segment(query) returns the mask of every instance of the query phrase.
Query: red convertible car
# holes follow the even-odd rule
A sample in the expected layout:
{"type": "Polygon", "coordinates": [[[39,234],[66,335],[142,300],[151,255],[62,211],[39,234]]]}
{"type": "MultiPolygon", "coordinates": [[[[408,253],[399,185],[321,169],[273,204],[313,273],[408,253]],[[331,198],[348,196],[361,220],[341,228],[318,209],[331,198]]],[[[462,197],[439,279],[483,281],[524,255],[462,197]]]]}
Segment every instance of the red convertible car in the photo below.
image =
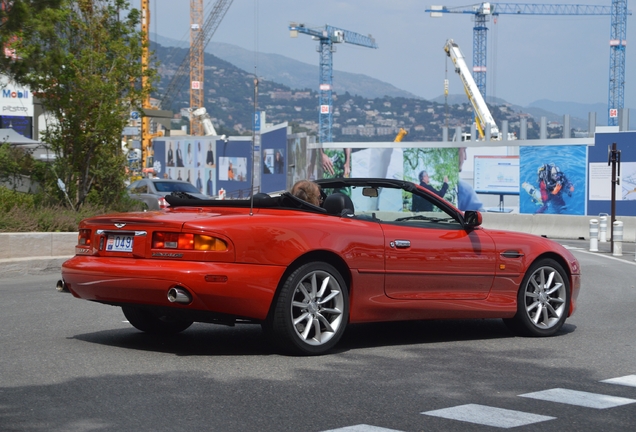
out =
{"type": "Polygon", "coordinates": [[[178,193],[165,197],[171,206],[164,210],[93,217],[80,222],[76,255],[64,263],[58,289],[79,298],[121,307],[129,323],[143,332],[167,334],[181,332],[195,322],[226,324],[259,323],[270,340],[288,353],[307,355],[320,355],[334,348],[349,323],[435,319],[501,318],[517,335],[548,336],[556,334],[574,310],[580,286],[580,266],[574,256],[560,245],[543,237],[481,228],[481,213],[474,211],[461,212],[450,203],[410,182],[386,179],[333,179],[317,181],[323,192],[322,206],[311,205],[286,192],[273,197],[262,193],[245,200],[202,200],[178,193]]]}

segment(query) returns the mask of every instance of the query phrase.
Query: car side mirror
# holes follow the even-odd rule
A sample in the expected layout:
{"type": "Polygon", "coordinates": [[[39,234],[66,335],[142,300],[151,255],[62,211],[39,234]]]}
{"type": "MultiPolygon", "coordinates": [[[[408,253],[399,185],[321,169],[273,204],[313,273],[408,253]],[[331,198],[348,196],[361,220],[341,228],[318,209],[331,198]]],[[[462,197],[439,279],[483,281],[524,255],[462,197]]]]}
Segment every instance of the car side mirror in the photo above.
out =
{"type": "Polygon", "coordinates": [[[482,217],[481,212],[477,211],[468,210],[464,212],[464,223],[465,227],[468,227],[473,228],[481,225],[482,223],[482,217]]]}

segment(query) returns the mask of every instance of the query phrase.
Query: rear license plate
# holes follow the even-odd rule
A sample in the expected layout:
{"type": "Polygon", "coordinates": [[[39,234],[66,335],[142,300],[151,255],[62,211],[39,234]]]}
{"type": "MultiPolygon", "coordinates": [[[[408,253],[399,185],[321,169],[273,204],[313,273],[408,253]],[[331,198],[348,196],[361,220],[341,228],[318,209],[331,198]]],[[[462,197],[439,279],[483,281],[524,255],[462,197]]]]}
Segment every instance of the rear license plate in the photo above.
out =
{"type": "Polygon", "coordinates": [[[130,235],[109,235],[107,241],[106,247],[106,251],[121,252],[132,252],[133,242],[134,236],[130,235]]]}

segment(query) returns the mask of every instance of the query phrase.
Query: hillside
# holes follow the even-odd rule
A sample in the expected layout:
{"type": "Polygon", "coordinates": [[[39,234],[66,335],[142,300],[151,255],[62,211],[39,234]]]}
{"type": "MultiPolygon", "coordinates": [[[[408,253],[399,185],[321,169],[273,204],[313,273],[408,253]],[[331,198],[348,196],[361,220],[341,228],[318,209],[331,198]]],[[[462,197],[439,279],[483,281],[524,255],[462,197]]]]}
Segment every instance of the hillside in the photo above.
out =
{"type": "MultiPolygon", "coordinates": [[[[291,89],[318,89],[319,65],[311,65],[278,54],[258,53],[258,74],[260,78],[281,84],[291,89]]],[[[365,97],[373,98],[386,96],[412,98],[417,99],[418,97],[409,92],[399,89],[392,85],[363,74],[355,74],[334,70],[334,91],[339,94],[347,92],[365,97]]],[[[245,71],[253,72],[254,68],[255,54],[251,51],[230,44],[210,42],[204,51],[224,60],[245,71]]],[[[182,42],[160,36],[152,33],[150,37],[164,47],[175,47],[186,48],[182,42]]]]}
{"type": "MultiPolygon", "coordinates": [[[[529,114],[536,119],[545,116],[549,122],[562,123],[564,114],[569,114],[571,118],[571,126],[576,129],[587,129],[589,112],[596,112],[598,125],[603,126],[607,124],[607,103],[584,104],[564,101],[554,101],[547,99],[539,99],[524,107],[499,98],[489,98],[488,103],[495,105],[505,105],[516,111],[529,114]]],[[[292,89],[313,89],[317,88],[318,65],[310,65],[278,54],[258,53],[259,75],[263,79],[281,84],[292,89]]],[[[355,74],[334,70],[334,90],[339,94],[346,92],[368,98],[380,98],[384,96],[423,99],[409,92],[363,74],[355,74]]],[[[225,60],[244,71],[253,71],[255,54],[251,51],[230,44],[210,42],[205,51],[225,60]]],[[[183,48],[188,43],[152,34],[152,38],[164,46],[179,46],[183,48]]],[[[449,95],[449,103],[465,104],[465,95],[449,95]]],[[[630,120],[631,130],[636,129],[636,116],[630,120]]],[[[444,103],[444,97],[440,96],[432,100],[438,103],[444,103]]]]}
{"type": "MultiPolygon", "coordinates": [[[[472,109],[465,96],[449,102],[429,101],[411,96],[401,96],[404,92],[377,80],[362,75],[342,73],[351,76],[353,90],[334,91],[333,137],[335,141],[392,141],[401,127],[409,131],[408,139],[414,141],[441,141],[443,125],[453,130],[458,126],[468,131],[473,121],[472,109]],[[368,87],[383,88],[392,95],[374,96],[368,92],[368,87]]],[[[219,56],[205,52],[205,106],[212,117],[218,132],[233,135],[250,133],[254,111],[254,76],[219,56]]],[[[315,86],[299,87],[305,82],[296,65],[292,69],[294,73],[285,72],[287,62],[302,63],[279,56],[273,56],[270,63],[260,59],[259,64],[270,64],[259,67],[259,71],[279,69],[276,73],[293,86],[265,78],[259,79],[258,98],[258,111],[266,111],[267,122],[275,124],[288,122],[294,132],[316,133],[318,126],[318,92],[311,90],[315,86]]],[[[154,96],[161,99],[174,73],[187,54],[186,48],[165,47],[157,44],[152,47],[161,66],[159,70],[162,79],[154,96]]],[[[528,138],[538,137],[538,127],[531,116],[522,109],[504,103],[491,106],[492,113],[498,124],[507,119],[510,132],[518,132],[520,117],[529,118],[528,138]]],[[[175,97],[171,109],[175,112],[189,106],[189,90],[185,85],[175,97]]]]}

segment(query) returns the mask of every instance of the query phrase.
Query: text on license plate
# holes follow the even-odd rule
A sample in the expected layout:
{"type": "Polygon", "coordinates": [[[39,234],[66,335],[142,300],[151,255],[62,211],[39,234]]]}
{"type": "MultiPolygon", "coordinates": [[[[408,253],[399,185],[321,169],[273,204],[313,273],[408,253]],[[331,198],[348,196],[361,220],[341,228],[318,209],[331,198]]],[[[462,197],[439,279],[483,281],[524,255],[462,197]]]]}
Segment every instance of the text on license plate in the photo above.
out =
{"type": "Polygon", "coordinates": [[[132,252],[133,242],[134,236],[130,235],[109,235],[107,240],[106,249],[107,251],[124,252],[132,252]]]}

